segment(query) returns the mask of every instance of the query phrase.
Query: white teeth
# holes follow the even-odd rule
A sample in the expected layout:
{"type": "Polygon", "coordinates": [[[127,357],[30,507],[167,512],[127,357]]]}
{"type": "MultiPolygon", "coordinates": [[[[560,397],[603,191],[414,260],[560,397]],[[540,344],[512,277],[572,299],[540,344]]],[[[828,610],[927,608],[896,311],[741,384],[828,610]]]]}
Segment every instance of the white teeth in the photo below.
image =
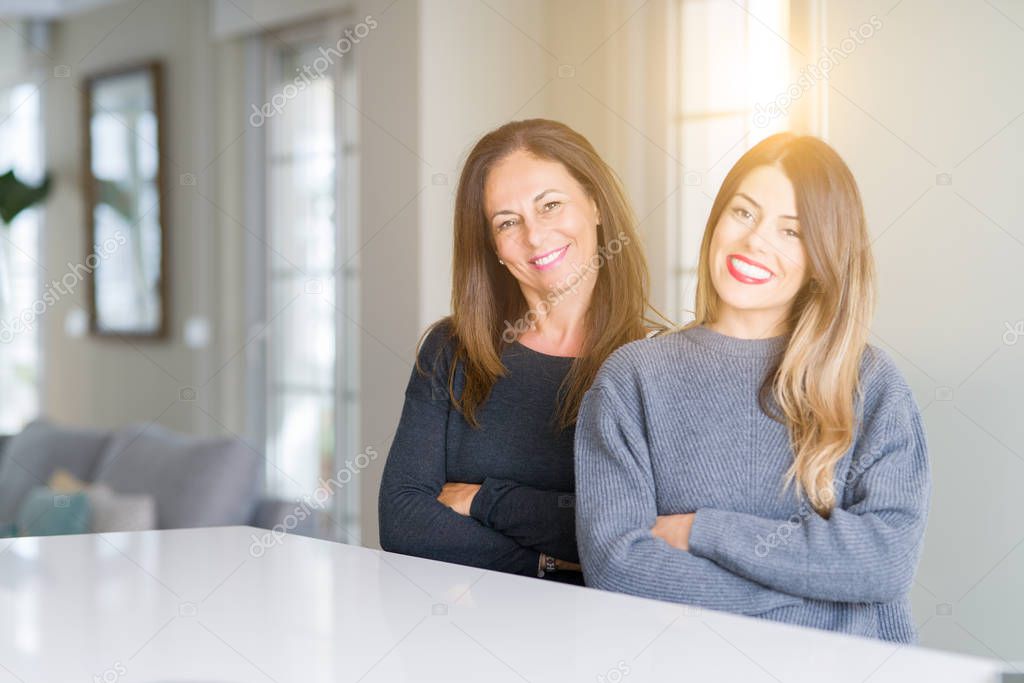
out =
{"type": "Polygon", "coordinates": [[[772,275],[772,273],[768,271],[750,264],[739,259],[733,258],[732,257],[731,262],[735,269],[746,276],[757,279],[769,279],[772,275]]]}
{"type": "Polygon", "coordinates": [[[553,262],[558,258],[559,258],[564,250],[564,248],[552,253],[542,258],[534,260],[534,264],[543,266],[553,262]]]}

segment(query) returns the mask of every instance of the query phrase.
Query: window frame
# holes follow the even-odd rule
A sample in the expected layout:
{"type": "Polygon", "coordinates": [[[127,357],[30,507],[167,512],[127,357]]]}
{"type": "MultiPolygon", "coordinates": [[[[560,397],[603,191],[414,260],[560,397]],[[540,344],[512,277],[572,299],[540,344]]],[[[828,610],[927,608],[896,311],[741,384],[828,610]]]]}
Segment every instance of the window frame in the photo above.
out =
{"type": "MultiPolygon", "coordinates": [[[[330,389],[324,392],[332,397],[334,440],[332,471],[338,473],[345,469],[360,450],[359,336],[353,328],[359,317],[358,212],[358,115],[355,110],[358,87],[355,49],[337,59],[327,68],[334,84],[334,231],[335,257],[332,267],[334,287],[334,375],[330,389]]],[[[267,456],[267,473],[278,467],[270,443],[269,422],[276,399],[289,389],[277,382],[272,368],[271,319],[275,312],[269,310],[274,283],[304,276],[300,273],[277,273],[271,262],[274,227],[270,211],[272,162],[269,142],[271,118],[246,143],[245,197],[261,197],[261,201],[246,202],[246,221],[255,238],[246,240],[246,280],[253,285],[246,288],[246,316],[248,337],[256,339],[246,367],[247,392],[246,431],[252,442],[260,444],[267,456]]],[[[278,47],[309,43],[331,46],[354,24],[346,15],[328,17],[248,38],[245,48],[247,67],[245,89],[246,107],[266,101],[280,73],[278,47]]],[[[315,515],[317,536],[358,544],[360,540],[360,501],[358,481],[354,476],[348,484],[329,487],[333,494],[325,515],[315,515]]],[[[323,486],[319,476],[317,482],[303,482],[311,487],[297,503],[311,499],[317,487],[323,486]]]]}
{"type": "MultiPolygon", "coordinates": [[[[685,76],[685,48],[684,5],[691,3],[715,3],[723,0],[675,0],[671,4],[667,31],[669,50],[669,73],[676,76],[668,79],[668,100],[670,108],[668,141],[676,159],[685,160],[688,156],[685,141],[685,126],[690,123],[743,115],[745,151],[764,136],[752,138],[751,134],[759,131],[751,124],[757,105],[764,102],[750,101],[745,108],[718,109],[707,107],[694,111],[686,102],[682,81],[685,76]]],[[[689,255],[683,253],[690,234],[683,231],[696,229],[685,222],[687,194],[696,190],[686,174],[697,172],[700,178],[699,189],[712,201],[718,188],[705,185],[709,169],[685,169],[673,162],[669,164],[669,178],[674,179],[678,192],[668,208],[668,228],[667,245],[670,256],[667,298],[670,315],[676,322],[685,323],[692,319],[691,308],[698,270],[696,259],[688,266],[689,255]]],[[[820,36],[825,24],[825,6],[822,0],[778,0],[787,4],[789,20],[785,39],[810,58],[820,50],[820,36]]],[[[789,124],[783,127],[814,135],[822,135],[827,128],[827,84],[819,84],[793,105],[782,120],[789,124]]],[[[783,82],[788,84],[795,81],[804,64],[788,50],[783,82]]],[[[749,15],[743,25],[743,45],[749,45],[749,34],[754,18],[749,15]]],[[[742,0],[742,4],[727,3],[735,10],[747,12],[748,0],[742,0]]],[[[769,135],[780,127],[777,123],[763,128],[769,135]]],[[[728,153],[712,167],[716,168],[727,157],[728,153]]]]}
{"type": "MultiPolygon", "coordinates": [[[[22,175],[20,179],[33,184],[39,182],[46,173],[46,100],[43,85],[47,79],[39,68],[31,68],[27,75],[11,75],[0,80],[0,90],[12,90],[20,86],[32,86],[35,90],[32,96],[36,98],[37,108],[35,119],[37,145],[35,151],[38,161],[37,174],[31,174],[27,177],[22,175]]],[[[33,389],[35,398],[35,413],[23,422],[15,433],[42,414],[45,401],[46,376],[45,347],[46,334],[45,313],[37,317],[31,329],[35,357],[33,389]]],[[[40,300],[46,258],[45,241],[46,214],[44,201],[27,209],[15,221],[24,220],[30,216],[34,221],[35,264],[32,301],[40,300]]],[[[6,232],[1,238],[6,242],[5,247],[11,247],[13,243],[6,232]]],[[[0,344],[0,349],[9,348],[7,344],[0,344]]],[[[12,225],[0,229],[10,231],[12,225]]],[[[24,105],[27,99],[15,109],[24,105]]],[[[6,118],[0,125],[6,125],[6,118]]]]}

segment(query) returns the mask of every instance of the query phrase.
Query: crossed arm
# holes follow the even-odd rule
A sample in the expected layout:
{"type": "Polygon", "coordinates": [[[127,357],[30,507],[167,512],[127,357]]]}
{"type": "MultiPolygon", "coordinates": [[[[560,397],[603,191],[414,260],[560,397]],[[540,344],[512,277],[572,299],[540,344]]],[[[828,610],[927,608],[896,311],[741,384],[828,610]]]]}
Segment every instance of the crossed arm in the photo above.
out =
{"type": "Polygon", "coordinates": [[[379,505],[381,547],[386,550],[536,577],[542,552],[555,557],[562,569],[578,569],[574,533],[574,513],[571,494],[532,488],[511,481],[486,479],[481,484],[446,482],[446,429],[449,416],[448,402],[431,390],[431,379],[413,370],[400,420],[382,477],[379,505]]]}
{"type": "Polygon", "coordinates": [[[872,461],[853,484],[853,504],[845,509],[836,508],[828,520],[810,513],[788,537],[787,542],[763,555],[757,552],[758,538],[766,538],[788,522],[707,507],[682,515],[657,516],[653,478],[639,401],[622,400],[612,385],[594,386],[581,409],[576,438],[578,537],[586,582],[592,586],[752,615],[809,599],[849,602],[889,601],[906,592],[912,579],[927,503],[927,466],[921,420],[909,397],[895,398],[871,424],[876,431],[865,442],[874,444],[872,461]],[[890,484],[898,480],[907,484],[895,487],[890,484]]]}

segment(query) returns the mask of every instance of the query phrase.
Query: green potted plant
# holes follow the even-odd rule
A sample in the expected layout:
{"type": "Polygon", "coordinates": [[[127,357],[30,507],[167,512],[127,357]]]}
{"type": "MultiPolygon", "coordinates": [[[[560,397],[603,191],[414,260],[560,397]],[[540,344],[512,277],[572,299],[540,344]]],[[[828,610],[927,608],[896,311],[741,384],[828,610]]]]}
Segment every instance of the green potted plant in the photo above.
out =
{"type": "MultiPolygon", "coordinates": [[[[9,170],[0,177],[0,228],[5,232],[21,212],[45,199],[50,189],[51,179],[48,173],[39,185],[35,186],[28,185],[16,177],[13,170],[9,170]]],[[[0,240],[0,312],[6,313],[11,294],[10,271],[10,238],[5,234],[4,239],[0,240]]]]}

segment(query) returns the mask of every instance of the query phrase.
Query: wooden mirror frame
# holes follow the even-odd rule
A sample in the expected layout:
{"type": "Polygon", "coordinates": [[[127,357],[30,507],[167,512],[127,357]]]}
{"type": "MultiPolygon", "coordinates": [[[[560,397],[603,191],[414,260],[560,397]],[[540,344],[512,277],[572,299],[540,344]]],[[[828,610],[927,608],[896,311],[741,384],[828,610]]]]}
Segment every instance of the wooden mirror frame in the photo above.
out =
{"type": "Polygon", "coordinates": [[[158,340],[166,339],[169,333],[170,301],[168,282],[169,271],[168,196],[166,189],[166,124],[164,115],[163,66],[159,61],[149,61],[92,74],[84,79],[82,121],[82,145],[83,190],[87,239],[86,257],[96,254],[96,233],[95,210],[97,202],[97,180],[92,173],[92,160],[93,142],[91,132],[91,122],[93,111],[93,96],[96,88],[106,79],[137,73],[147,74],[152,91],[152,100],[157,129],[157,150],[156,187],[159,204],[158,217],[160,228],[160,271],[156,289],[160,302],[160,311],[156,329],[135,331],[106,329],[99,325],[95,269],[89,269],[87,288],[91,334],[102,337],[123,337],[158,340]]]}

